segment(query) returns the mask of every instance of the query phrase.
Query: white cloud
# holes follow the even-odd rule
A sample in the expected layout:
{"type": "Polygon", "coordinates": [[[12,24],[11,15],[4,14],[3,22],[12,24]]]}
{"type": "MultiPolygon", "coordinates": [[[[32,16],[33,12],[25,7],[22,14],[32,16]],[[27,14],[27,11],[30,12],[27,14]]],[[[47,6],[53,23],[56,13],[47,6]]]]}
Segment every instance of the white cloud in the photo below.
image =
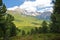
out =
{"type": "Polygon", "coordinates": [[[48,11],[53,12],[53,8],[51,6],[50,8],[46,8],[38,11],[39,12],[44,12],[48,11]]]}
{"type": "Polygon", "coordinates": [[[15,6],[11,8],[6,9],[9,10],[16,10],[14,9],[18,8],[18,6],[15,6]]]}
{"type": "Polygon", "coordinates": [[[31,2],[33,1],[27,0],[29,1],[26,0],[25,1],[22,5],[13,7],[12,8],[8,8],[8,10],[15,10],[17,8],[23,9],[29,11],[30,12],[31,11],[36,12],[34,11],[39,11],[44,12],[45,10],[48,11],[46,10],[52,11],[52,6],[54,5],[50,4],[51,2],[51,0],[38,0],[31,2]],[[43,7],[48,7],[51,6],[51,8],[45,8],[43,7]],[[37,9],[38,6],[38,9],[40,8],[44,8],[39,10],[37,10],[37,9]]]}
{"type": "MultiPolygon", "coordinates": [[[[21,5],[20,6],[21,9],[23,9],[31,11],[36,11],[36,6],[39,6],[40,8],[43,7],[51,6],[53,5],[49,3],[51,3],[51,0],[37,0],[33,2],[29,1],[26,1],[21,5]]],[[[44,10],[45,10],[45,9],[44,8],[44,10]]]]}

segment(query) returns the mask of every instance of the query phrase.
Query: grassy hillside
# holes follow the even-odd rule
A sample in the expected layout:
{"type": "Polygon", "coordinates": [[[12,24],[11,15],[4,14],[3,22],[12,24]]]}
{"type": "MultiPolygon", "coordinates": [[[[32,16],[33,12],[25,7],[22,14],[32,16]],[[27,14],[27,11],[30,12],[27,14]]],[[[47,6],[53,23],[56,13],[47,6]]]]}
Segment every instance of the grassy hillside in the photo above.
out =
{"type": "Polygon", "coordinates": [[[15,11],[10,11],[6,12],[12,15],[13,17],[14,15],[15,20],[13,21],[16,26],[17,27],[24,30],[30,30],[32,28],[36,27],[40,27],[43,20],[39,20],[34,17],[30,16],[23,15],[18,13],[15,11]]]}

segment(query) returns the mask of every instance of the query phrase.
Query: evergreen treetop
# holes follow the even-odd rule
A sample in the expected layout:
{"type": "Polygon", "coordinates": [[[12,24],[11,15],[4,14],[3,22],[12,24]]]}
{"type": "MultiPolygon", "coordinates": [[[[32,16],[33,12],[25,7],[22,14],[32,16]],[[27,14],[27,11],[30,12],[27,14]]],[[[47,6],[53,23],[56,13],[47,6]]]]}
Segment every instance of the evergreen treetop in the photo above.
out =
{"type": "Polygon", "coordinates": [[[0,0],[0,7],[2,4],[2,0],[0,0]]]}

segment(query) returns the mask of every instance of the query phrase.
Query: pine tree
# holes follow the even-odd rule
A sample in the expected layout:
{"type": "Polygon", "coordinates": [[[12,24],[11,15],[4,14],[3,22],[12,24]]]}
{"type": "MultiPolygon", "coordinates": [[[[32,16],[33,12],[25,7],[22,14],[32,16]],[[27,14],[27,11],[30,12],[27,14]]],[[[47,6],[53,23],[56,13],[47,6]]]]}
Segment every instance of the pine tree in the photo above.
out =
{"type": "Polygon", "coordinates": [[[54,10],[52,15],[51,13],[51,19],[52,23],[50,25],[50,31],[54,33],[60,33],[60,0],[56,0],[56,2],[54,4],[54,10]]]}
{"type": "Polygon", "coordinates": [[[11,23],[10,24],[11,28],[10,26],[10,37],[15,36],[16,36],[17,32],[16,34],[16,28],[15,24],[11,23]]]}
{"type": "Polygon", "coordinates": [[[22,31],[22,35],[25,35],[25,31],[23,29],[22,31]]]}
{"type": "Polygon", "coordinates": [[[5,37],[6,30],[5,23],[5,17],[6,13],[4,16],[4,13],[2,13],[6,11],[7,10],[3,11],[3,7],[5,10],[5,7],[3,3],[2,4],[2,0],[0,0],[0,28],[2,32],[3,30],[4,39],[5,37]]]}
{"type": "Polygon", "coordinates": [[[39,27],[38,32],[39,34],[42,33],[42,27],[39,27]]]}
{"type": "Polygon", "coordinates": [[[35,33],[38,33],[38,27],[35,27],[35,33]]]}
{"type": "Polygon", "coordinates": [[[43,33],[47,33],[48,31],[48,27],[46,21],[43,21],[42,26],[42,30],[41,28],[42,32],[43,33]]]}
{"type": "MultiPolygon", "coordinates": [[[[12,21],[14,20],[14,17],[11,15],[6,13],[7,10],[5,4],[2,3],[2,0],[0,0],[0,29],[3,33],[3,40],[8,40],[8,36],[10,35],[8,35],[12,29],[12,32],[14,32],[14,33],[16,36],[15,32],[16,33],[15,29],[16,31],[15,27],[16,29],[16,27],[12,21]],[[14,31],[13,30],[14,28],[14,31]]],[[[13,33],[11,33],[11,34],[12,34],[13,33]]]]}
{"type": "Polygon", "coordinates": [[[2,4],[2,0],[0,0],[0,7],[2,4]]]}

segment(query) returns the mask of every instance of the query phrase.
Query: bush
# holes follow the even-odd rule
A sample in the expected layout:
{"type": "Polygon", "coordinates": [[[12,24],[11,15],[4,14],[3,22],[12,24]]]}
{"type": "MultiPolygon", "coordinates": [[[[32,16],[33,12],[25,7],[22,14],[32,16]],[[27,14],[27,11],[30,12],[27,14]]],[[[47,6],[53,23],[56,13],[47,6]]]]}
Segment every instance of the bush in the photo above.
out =
{"type": "Polygon", "coordinates": [[[22,31],[22,35],[25,35],[25,31],[23,29],[22,31]]]}

